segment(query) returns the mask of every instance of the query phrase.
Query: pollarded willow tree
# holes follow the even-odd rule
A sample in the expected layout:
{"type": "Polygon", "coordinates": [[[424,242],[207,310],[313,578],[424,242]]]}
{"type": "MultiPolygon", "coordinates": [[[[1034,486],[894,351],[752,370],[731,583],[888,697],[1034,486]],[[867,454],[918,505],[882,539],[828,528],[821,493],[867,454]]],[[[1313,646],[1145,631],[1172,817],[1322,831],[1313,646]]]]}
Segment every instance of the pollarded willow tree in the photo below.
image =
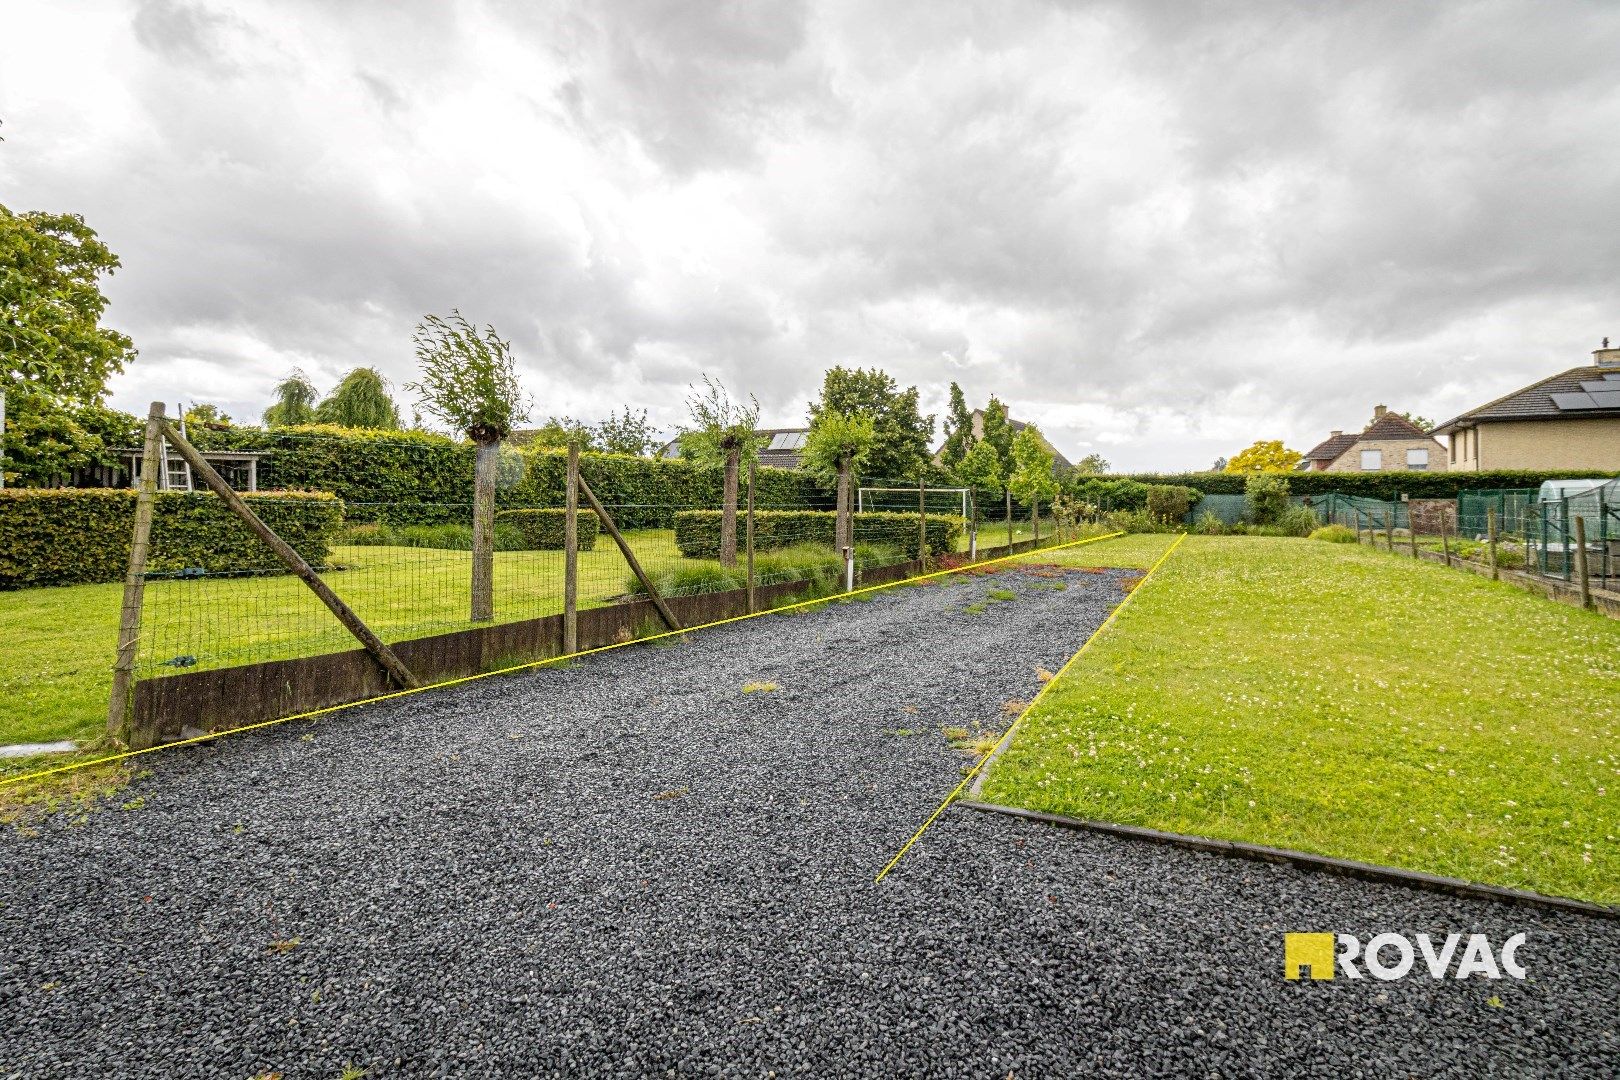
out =
{"type": "Polygon", "coordinates": [[[493,619],[494,524],[496,483],[500,444],[527,415],[529,402],[518,381],[510,343],[500,338],[491,325],[479,329],[454,309],[448,319],[428,314],[412,335],[421,370],[420,379],[405,386],[417,394],[422,409],[464,434],[475,444],[475,475],[472,526],[473,533],[471,618],[476,622],[493,619]]]}
{"type": "Polygon", "coordinates": [[[801,467],[812,474],[836,480],[837,512],[835,522],[835,545],[841,550],[854,544],[852,512],[852,474],[868,460],[877,442],[874,420],[868,415],[852,415],[824,409],[813,420],[800,455],[801,467]]]}
{"type": "Polygon", "coordinates": [[[723,384],[705,374],[703,391],[692,386],[693,393],[686,399],[691,423],[679,430],[682,455],[703,464],[718,464],[724,467],[723,500],[720,545],[720,562],[727,567],[735,566],[737,559],[737,521],[739,474],[742,462],[754,460],[759,450],[758,422],[759,408],[757,400],[750,394],[747,404],[733,401],[723,384]]]}
{"type": "Polygon", "coordinates": [[[398,409],[390,394],[387,380],[372,367],[358,367],[349,372],[327,398],[320,402],[314,413],[317,422],[354,428],[378,430],[399,430],[401,425],[398,409]]]}

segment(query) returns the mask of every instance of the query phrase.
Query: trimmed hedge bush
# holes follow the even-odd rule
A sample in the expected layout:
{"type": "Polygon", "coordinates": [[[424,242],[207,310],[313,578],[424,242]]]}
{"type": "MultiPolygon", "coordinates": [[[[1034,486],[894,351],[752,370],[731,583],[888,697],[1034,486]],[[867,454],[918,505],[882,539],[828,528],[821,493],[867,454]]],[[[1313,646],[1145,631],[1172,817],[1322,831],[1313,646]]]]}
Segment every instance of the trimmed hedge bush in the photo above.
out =
{"type": "MultiPolygon", "coordinates": [[[[526,549],[561,550],[565,545],[566,509],[522,509],[498,512],[496,520],[497,526],[506,525],[514,527],[524,538],[526,549]]],[[[599,520],[594,512],[582,510],[577,514],[576,527],[579,550],[590,551],[594,549],[599,534],[599,520]]]]}
{"type": "MultiPolygon", "coordinates": [[[[121,581],[126,573],[132,539],[136,492],[129,489],[9,489],[0,491],[0,588],[121,581]]],[[[148,571],[157,574],[196,567],[211,571],[282,568],[278,558],[214,495],[161,492],[156,496],[148,571]]],[[[343,525],[344,505],[326,492],[261,492],[243,496],[258,516],[312,564],[321,565],[328,561],[331,541],[343,525]]]]}
{"type": "MultiPolygon", "coordinates": [[[[378,432],[314,425],[270,430],[242,426],[220,431],[197,427],[193,434],[200,449],[264,451],[258,467],[261,485],[332,491],[346,502],[350,521],[375,521],[385,524],[434,524],[469,521],[473,479],[472,444],[425,432],[378,432]]],[[[587,453],[581,455],[581,473],[622,529],[671,528],[676,510],[693,506],[720,506],[724,470],[685,461],[587,453]]],[[[507,446],[501,456],[496,505],[502,508],[562,507],[565,501],[566,451],[507,446]]],[[[831,492],[819,479],[800,471],[760,467],[756,479],[756,505],[776,509],[814,509],[831,506],[831,492]]]]}
{"type": "MultiPolygon", "coordinates": [[[[761,550],[811,543],[830,546],[834,545],[836,513],[812,511],[755,511],[755,548],[761,550]]],[[[918,514],[869,512],[853,514],[856,543],[882,544],[903,552],[915,552],[919,523],[918,514]]],[[[718,559],[722,512],[717,510],[678,511],[674,516],[675,542],[682,555],[689,558],[718,559]]],[[[930,515],[927,520],[927,541],[931,552],[953,552],[965,525],[960,517],[930,515]]],[[[743,515],[738,516],[739,551],[742,547],[745,527],[743,515]]]]}
{"type": "MultiPolygon", "coordinates": [[[[1287,479],[1290,492],[1295,495],[1323,495],[1333,493],[1397,502],[1402,493],[1414,498],[1453,498],[1462,490],[1488,490],[1538,487],[1544,480],[1615,477],[1620,474],[1601,470],[1564,471],[1501,470],[1486,472],[1449,471],[1445,472],[1413,471],[1353,472],[1302,471],[1279,474],[1287,479]]],[[[1112,480],[1132,480],[1147,484],[1170,484],[1187,486],[1206,494],[1244,495],[1247,473],[1204,472],[1185,474],[1141,474],[1112,480]]]]}

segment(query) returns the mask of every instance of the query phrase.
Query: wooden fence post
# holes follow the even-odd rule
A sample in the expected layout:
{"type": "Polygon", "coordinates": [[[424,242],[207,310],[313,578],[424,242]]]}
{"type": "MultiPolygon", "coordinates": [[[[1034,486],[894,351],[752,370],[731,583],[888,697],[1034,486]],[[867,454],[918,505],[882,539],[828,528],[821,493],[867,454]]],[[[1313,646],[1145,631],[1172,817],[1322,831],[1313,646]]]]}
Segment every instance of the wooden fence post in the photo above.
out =
{"type": "Polygon", "coordinates": [[[1014,532],[1013,528],[1012,505],[1012,498],[1010,492],[1010,488],[1005,492],[1006,506],[1006,525],[1008,554],[1012,554],[1013,538],[1014,532]]]}
{"type": "Polygon", "coordinates": [[[1031,510],[1032,530],[1032,546],[1038,549],[1040,540],[1039,523],[1039,511],[1040,507],[1038,494],[1032,498],[1031,510]]]}
{"type": "Polygon", "coordinates": [[[1579,580],[1579,591],[1582,608],[1591,608],[1592,604],[1586,544],[1585,517],[1577,515],[1574,519],[1575,553],[1575,570],[1579,580]]]}
{"type": "Polygon", "coordinates": [[[109,736],[124,742],[140,634],[145,574],[158,478],[160,468],[161,422],[164,412],[164,402],[153,402],[150,406],[143,447],[142,468],[134,516],[132,545],[123,595],[111,694],[108,707],[107,730],[109,736]]]}
{"type": "Polygon", "coordinates": [[[926,533],[925,481],[919,474],[918,486],[919,525],[918,542],[918,561],[923,563],[925,570],[928,556],[928,549],[926,533]]]}
{"type": "Polygon", "coordinates": [[[1499,580],[1499,570],[1497,558],[1497,513],[1495,507],[1487,509],[1487,543],[1489,563],[1492,580],[1499,580]]]}
{"type": "Polygon", "coordinates": [[[1415,523],[1412,518],[1409,509],[1408,524],[1408,533],[1409,545],[1411,557],[1415,560],[1418,558],[1418,547],[1416,535],[1415,523]]]}
{"type": "Polygon", "coordinates": [[[1450,567],[1452,565],[1451,556],[1451,550],[1449,544],[1449,532],[1444,514],[1442,515],[1440,523],[1440,528],[1444,561],[1446,566],[1450,567]]]}
{"type": "Polygon", "coordinates": [[[570,440],[567,451],[565,507],[564,551],[565,566],[564,595],[563,648],[565,656],[578,652],[578,619],[577,610],[578,588],[578,508],[580,451],[577,442],[570,440]]]}
{"type": "Polygon", "coordinates": [[[1393,536],[1395,516],[1392,505],[1392,509],[1386,513],[1386,539],[1387,549],[1392,555],[1394,538],[1393,536]]]}
{"type": "Polygon", "coordinates": [[[757,612],[755,565],[755,485],[757,461],[750,459],[747,482],[745,536],[746,552],[747,609],[749,614],[757,612]]]}
{"type": "Polygon", "coordinates": [[[583,475],[578,477],[579,490],[619,548],[629,566],[643,585],[660,616],[670,630],[680,630],[681,626],[655,586],[641,566],[633,551],[614,521],[600,502],[583,475]]]}
{"type": "Polygon", "coordinates": [[[159,418],[162,433],[186,461],[193,471],[281,560],[295,574],[311,589],[401,687],[418,688],[422,685],[392,651],[328,586],[301,555],[265,524],[168,420],[159,418]]]}

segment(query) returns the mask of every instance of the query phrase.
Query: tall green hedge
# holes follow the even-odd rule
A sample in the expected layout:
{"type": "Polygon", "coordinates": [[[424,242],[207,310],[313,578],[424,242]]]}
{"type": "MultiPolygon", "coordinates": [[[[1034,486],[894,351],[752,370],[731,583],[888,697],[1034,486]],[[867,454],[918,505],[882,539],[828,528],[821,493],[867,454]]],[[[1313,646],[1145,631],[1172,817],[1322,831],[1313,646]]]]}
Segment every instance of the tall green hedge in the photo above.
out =
{"type": "MultiPolygon", "coordinates": [[[[192,437],[204,449],[262,450],[258,476],[261,486],[331,491],[344,500],[351,520],[398,524],[434,524],[469,520],[473,478],[472,444],[425,432],[371,432],[317,425],[282,429],[232,428],[224,432],[196,427],[192,437]]],[[[581,455],[581,473],[622,529],[671,528],[677,509],[720,506],[722,495],[723,470],[684,461],[589,453],[581,455]]],[[[566,472],[565,451],[510,447],[502,450],[496,505],[508,509],[563,506],[566,472]]],[[[757,470],[755,506],[777,509],[812,509],[831,506],[831,493],[820,480],[800,471],[762,467],[757,470]]]]}
{"type": "MultiPolygon", "coordinates": [[[[785,547],[801,543],[834,545],[836,516],[835,512],[805,511],[755,511],[755,547],[760,550],[785,547]]],[[[885,544],[902,552],[915,552],[920,518],[914,513],[867,512],[854,514],[855,539],[859,543],[885,544]]],[[[717,559],[720,547],[721,511],[680,511],[674,515],[675,541],[683,557],[717,559]]],[[[959,516],[928,516],[927,539],[931,552],[953,552],[965,525],[959,516]]],[[[739,549],[742,543],[743,525],[739,514],[739,549]]]]}
{"type": "MultiPolygon", "coordinates": [[[[126,489],[9,489],[0,491],[0,588],[121,581],[126,571],[131,547],[136,492],[126,489]]],[[[163,492],[156,496],[148,572],[162,573],[197,567],[212,571],[281,568],[276,556],[213,495],[163,492]]],[[[328,559],[331,541],[343,524],[343,503],[328,493],[294,492],[261,492],[245,496],[255,513],[310,562],[319,566],[328,559]]]]}
{"type": "MultiPolygon", "coordinates": [[[[1331,493],[1385,500],[1398,500],[1403,493],[1415,498],[1450,498],[1465,490],[1485,490],[1538,487],[1544,480],[1612,477],[1620,474],[1598,470],[1568,471],[1501,470],[1485,472],[1453,471],[1411,471],[1351,472],[1310,471],[1285,473],[1291,495],[1323,495],[1331,493]]],[[[1247,473],[1202,472],[1183,474],[1141,474],[1120,478],[1147,484],[1170,484],[1187,486],[1206,494],[1244,495],[1247,473]]]]}

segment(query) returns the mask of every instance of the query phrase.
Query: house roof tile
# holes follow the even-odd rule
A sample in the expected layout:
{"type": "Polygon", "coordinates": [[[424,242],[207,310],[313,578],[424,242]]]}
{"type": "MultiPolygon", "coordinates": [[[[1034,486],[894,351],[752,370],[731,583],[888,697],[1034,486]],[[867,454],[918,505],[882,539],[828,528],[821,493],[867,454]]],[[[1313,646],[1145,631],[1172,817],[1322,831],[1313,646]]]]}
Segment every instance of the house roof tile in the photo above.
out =
{"type": "Polygon", "coordinates": [[[1605,376],[1620,374],[1615,367],[1586,366],[1568,370],[1513,392],[1438,425],[1432,434],[1439,434],[1457,427],[1469,427],[1480,421],[1513,420],[1548,420],[1597,417],[1620,417],[1620,407],[1613,406],[1572,410],[1560,409],[1553,398],[1554,394],[1583,392],[1582,381],[1604,380],[1605,376]]]}

